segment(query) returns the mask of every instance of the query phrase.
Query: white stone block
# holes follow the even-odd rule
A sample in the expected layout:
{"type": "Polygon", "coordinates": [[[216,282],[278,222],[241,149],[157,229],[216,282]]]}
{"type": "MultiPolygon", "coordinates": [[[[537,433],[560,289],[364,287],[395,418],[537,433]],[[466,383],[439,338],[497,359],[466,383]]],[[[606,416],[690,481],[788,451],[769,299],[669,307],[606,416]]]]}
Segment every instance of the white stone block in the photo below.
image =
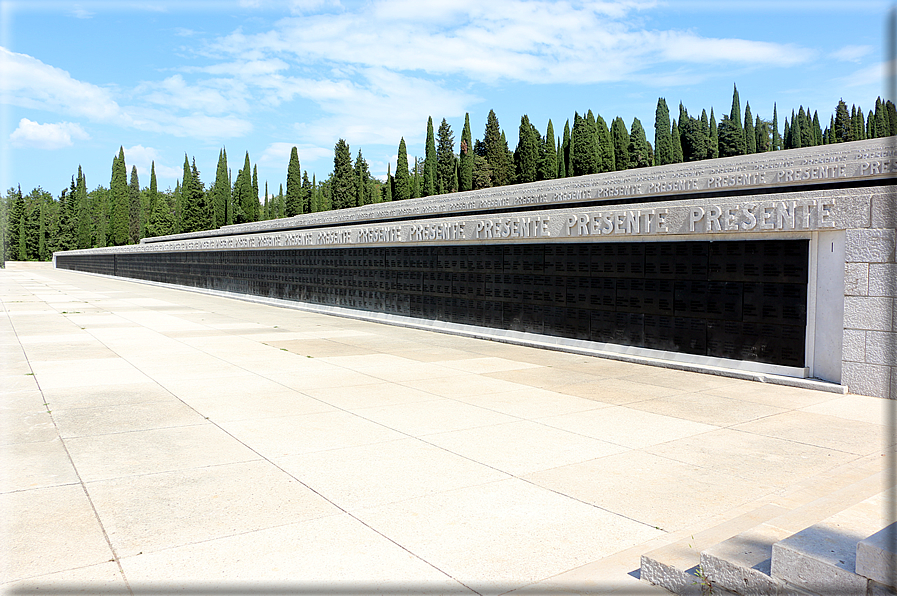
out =
{"type": "Polygon", "coordinates": [[[873,296],[882,296],[893,297],[897,296],[897,264],[889,263],[874,263],[869,265],[868,276],[868,295],[873,296]]]}
{"type": "Polygon", "coordinates": [[[844,329],[843,336],[842,357],[844,361],[861,362],[865,362],[865,351],[866,331],[858,330],[844,329]]]}
{"type": "Polygon", "coordinates": [[[866,355],[865,362],[871,364],[876,364],[888,366],[893,366],[897,365],[897,333],[891,332],[886,332],[866,331],[866,355]]]}
{"type": "Polygon", "coordinates": [[[852,229],[846,231],[846,261],[851,262],[893,262],[895,253],[895,243],[897,243],[897,236],[894,229],[852,229]]]}
{"type": "Polygon", "coordinates": [[[856,541],[847,536],[834,532],[827,525],[813,525],[773,545],[771,571],[772,577],[789,583],[814,593],[838,594],[842,596],[866,596],[867,582],[866,578],[855,573],[856,557],[856,541]]]}
{"type": "Polygon", "coordinates": [[[863,576],[889,586],[894,586],[897,573],[897,554],[894,549],[897,538],[897,521],[869,537],[859,542],[856,548],[856,572],[863,576]]]}
{"type": "Polygon", "coordinates": [[[842,377],[842,384],[847,385],[850,393],[869,396],[887,398],[890,392],[890,386],[891,367],[871,364],[851,362],[845,362],[842,377]]]}
{"type": "Polygon", "coordinates": [[[859,329],[879,331],[891,331],[893,322],[893,310],[894,300],[886,297],[856,297],[846,296],[845,304],[844,327],[850,329],[859,329]]]}
{"type": "Polygon", "coordinates": [[[866,296],[868,293],[869,271],[869,263],[845,263],[844,292],[845,296],[866,296]]]}
{"type": "Polygon", "coordinates": [[[871,200],[871,218],[870,227],[874,228],[891,229],[897,228],[897,198],[889,193],[883,195],[873,196],[871,200]]]}

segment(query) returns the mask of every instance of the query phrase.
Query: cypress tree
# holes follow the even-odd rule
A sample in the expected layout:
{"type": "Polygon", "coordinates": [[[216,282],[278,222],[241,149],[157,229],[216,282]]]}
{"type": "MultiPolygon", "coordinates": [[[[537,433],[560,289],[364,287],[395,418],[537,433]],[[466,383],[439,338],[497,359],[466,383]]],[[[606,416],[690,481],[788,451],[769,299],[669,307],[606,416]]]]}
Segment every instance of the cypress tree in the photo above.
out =
{"type": "MultiPolygon", "coordinates": [[[[280,184],[278,194],[275,205],[275,212],[277,218],[282,218],[287,216],[286,213],[287,213],[284,194],[283,189],[283,184],[280,184]]],[[[317,205],[313,205],[312,212],[317,211],[317,205]]]]}
{"type": "MultiPolygon", "coordinates": [[[[877,136],[875,132],[875,124],[874,115],[872,111],[870,110],[866,119],[866,138],[869,139],[876,138],[877,136]]],[[[818,124],[818,118],[815,118],[816,123],[818,124]]]]}
{"type": "Polygon", "coordinates": [[[838,102],[836,110],[832,129],[834,133],[834,139],[837,143],[849,141],[851,134],[851,122],[849,113],[846,104],[843,99],[838,102]]]}
{"type": "Polygon", "coordinates": [[[885,106],[880,97],[876,99],[875,114],[875,128],[877,137],[884,137],[889,136],[890,130],[888,120],[888,115],[885,106]]]}
{"type": "Polygon", "coordinates": [[[502,129],[500,137],[500,149],[502,150],[506,184],[510,184],[513,183],[514,172],[512,167],[513,161],[513,154],[510,150],[505,133],[502,129]]]}
{"type": "Polygon", "coordinates": [[[801,134],[801,146],[805,147],[814,146],[814,135],[812,129],[812,121],[809,116],[809,110],[805,111],[801,105],[797,116],[799,123],[801,134]]]}
{"type": "Polygon", "coordinates": [[[539,173],[539,179],[544,180],[555,179],[558,175],[558,169],[557,148],[555,142],[555,135],[551,119],[549,119],[544,140],[541,144],[541,155],[539,173]]]}
{"type": "Polygon", "coordinates": [[[614,146],[614,170],[626,170],[629,166],[629,131],[626,130],[626,123],[618,116],[611,121],[610,130],[610,135],[613,140],[614,146]]]}
{"type": "Polygon", "coordinates": [[[24,239],[20,233],[25,214],[25,204],[20,185],[16,188],[10,188],[7,194],[7,200],[9,204],[7,241],[9,246],[8,253],[10,259],[15,260],[26,260],[19,257],[20,240],[24,248],[24,239]]]}
{"type": "MultiPolygon", "coordinates": [[[[253,164],[252,184],[251,205],[250,210],[252,218],[250,221],[258,221],[259,217],[260,200],[259,199],[259,188],[257,170],[257,164],[253,164]]],[[[195,159],[194,164],[195,166],[195,159]]]]}
{"type": "Polygon", "coordinates": [[[82,172],[81,166],[79,164],[76,192],[76,202],[75,207],[77,215],[77,248],[81,249],[90,248],[92,244],[91,231],[91,221],[86,183],[86,179],[82,172]]]}
{"type": "Polygon", "coordinates": [[[394,193],[391,200],[403,200],[410,199],[412,194],[411,181],[408,164],[407,150],[403,136],[399,143],[397,159],[397,166],[394,178],[394,193]]]}
{"type": "Polygon", "coordinates": [[[745,134],[742,125],[742,115],[740,107],[740,98],[737,90],[737,86],[733,85],[733,98],[731,111],[729,117],[731,132],[733,139],[735,152],[731,155],[741,155],[745,154],[745,134]]]}
{"type": "Polygon", "coordinates": [[[594,116],[590,123],[587,116],[582,118],[577,112],[574,117],[574,121],[571,138],[571,147],[573,176],[578,176],[596,173],[598,168],[598,154],[595,131],[594,116]]]}
{"type": "MultiPolygon", "coordinates": [[[[464,126],[461,139],[460,151],[459,183],[458,187],[460,191],[465,191],[472,190],[473,186],[473,152],[472,139],[469,118],[469,113],[466,113],[464,126]]],[[[417,163],[415,158],[415,182],[417,178],[417,163]]],[[[415,190],[415,196],[418,196],[415,190]]]]}
{"type": "Polygon", "coordinates": [[[212,224],[214,229],[223,225],[227,220],[227,208],[228,204],[231,199],[231,189],[228,176],[226,150],[223,147],[219,154],[215,180],[213,188],[212,207],[212,224]]]}
{"type": "Polygon", "coordinates": [[[151,164],[150,181],[149,188],[147,192],[147,209],[145,215],[145,224],[144,228],[145,236],[148,236],[149,223],[155,208],[155,203],[159,200],[157,183],[154,165],[154,160],[151,164]]]}
{"type": "Polygon", "coordinates": [[[822,145],[822,133],[818,116],[818,112],[814,110],[814,115],[812,121],[808,122],[812,133],[813,145],[822,145]]]}
{"type": "Polygon", "coordinates": [[[485,157],[493,174],[492,181],[492,186],[500,186],[508,183],[508,179],[506,148],[506,143],[503,147],[502,140],[502,132],[496,115],[493,110],[490,110],[487,119],[483,142],[485,146],[485,157]]]}
{"type": "Polygon", "coordinates": [[[802,147],[803,135],[801,128],[801,120],[795,116],[792,111],[792,117],[790,133],[791,139],[791,148],[798,148],[802,147]]]}
{"type": "Polygon", "coordinates": [[[783,149],[792,149],[792,143],[791,132],[788,118],[786,117],[784,122],[783,131],[783,149]]]}
{"type": "Polygon", "coordinates": [[[343,209],[353,205],[355,184],[352,160],[349,145],[344,139],[339,139],[335,146],[334,153],[334,167],[330,190],[330,198],[333,209],[343,209]]]}
{"type": "Polygon", "coordinates": [[[709,122],[710,137],[708,151],[708,159],[714,159],[719,157],[719,138],[718,129],[713,108],[711,108],[710,123],[709,122]]]}
{"type": "Polygon", "coordinates": [[[671,127],[672,154],[673,154],[672,163],[681,163],[683,160],[683,152],[681,144],[681,137],[678,126],[677,121],[673,119],[671,127]]]}
{"type": "Polygon", "coordinates": [[[362,206],[368,202],[366,198],[367,192],[367,179],[369,175],[369,170],[367,162],[363,157],[361,149],[359,149],[355,164],[355,180],[356,184],[355,193],[355,206],[362,206]]]}
{"type": "Polygon", "coordinates": [[[670,134],[671,126],[668,107],[664,98],[659,98],[656,109],[655,118],[655,141],[654,145],[655,153],[655,161],[656,165],[662,165],[673,163],[674,158],[673,151],[673,142],[670,134]]]}
{"type": "Polygon", "coordinates": [[[188,156],[185,154],[182,183],[180,190],[180,194],[182,209],[180,232],[191,232],[201,230],[203,219],[198,198],[197,188],[193,179],[193,171],[190,165],[188,156]]]}
{"type": "Polygon", "coordinates": [[[746,153],[749,154],[757,153],[756,136],[754,125],[753,117],[751,113],[749,102],[747,102],[746,105],[744,117],[744,127],[745,145],[746,153]]]}
{"type": "Polygon", "coordinates": [[[682,141],[682,148],[683,161],[687,162],[701,160],[705,158],[708,150],[707,147],[708,139],[704,132],[701,121],[686,115],[685,120],[679,122],[680,137],[682,141]]]}
{"type": "Polygon", "coordinates": [[[558,161],[563,165],[564,175],[559,177],[565,177],[572,176],[572,164],[571,160],[572,154],[572,137],[569,119],[565,123],[565,125],[560,150],[561,150],[561,154],[558,161]]]}
{"type": "Polygon", "coordinates": [[[523,115],[521,119],[519,130],[519,139],[517,148],[514,159],[516,174],[516,181],[520,183],[533,182],[537,180],[538,176],[538,156],[539,152],[537,139],[534,134],[533,128],[527,115],[523,115]]]}
{"type": "Polygon", "coordinates": [[[779,134],[778,125],[777,111],[777,107],[774,102],[774,107],[772,125],[772,151],[782,150],[782,139],[779,134]]]}
{"type": "MultiPolygon", "coordinates": [[[[420,198],[420,192],[422,165],[419,158],[415,156],[414,161],[414,171],[412,177],[412,198],[420,198]]],[[[382,193],[378,193],[376,197],[376,202],[382,202],[382,193]]]]}
{"type": "Polygon", "coordinates": [[[299,160],[297,147],[292,147],[290,159],[288,165],[286,184],[286,216],[290,217],[298,215],[302,213],[301,189],[301,169],[299,160]]]}
{"type": "Polygon", "coordinates": [[[129,244],[135,244],[140,241],[141,223],[142,218],[141,207],[141,202],[139,180],[136,166],[132,166],[129,188],[129,244]]]}
{"type": "Polygon", "coordinates": [[[49,253],[47,243],[47,207],[46,202],[41,196],[37,203],[36,210],[38,214],[39,222],[39,234],[37,260],[41,261],[45,261],[49,259],[49,253]]]}
{"type": "MultiPolygon", "coordinates": [[[[443,119],[437,133],[437,146],[436,150],[437,166],[437,186],[439,194],[454,192],[456,189],[457,177],[454,173],[454,152],[453,148],[454,136],[450,125],[443,119]]],[[[408,173],[407,153],[405,159],[404,173],[400,172],[401,166],[397,163],[396,180],[398,185],[400,175],[404,181],[408,173]]],[[[407,186],[407,196],[401,198],[410,198],[410,177],[407,186]]],[[[399,198],[399,190],[397,189],[395,198],[399,198]]]]}
{"type": "MultiPolygon", "coordinates": [[[[147,233],[149,237],[167,235],[175,232],[175,217],[172,209],[167,200],[164,196],[158,194],[157,189],[155,199],[152,203],[152,208],[147,225],[147,233]]],[[[156,183],[153,163],[153,169],[151,169],[151,190],[155,187],[156,183]]],[[[175,191],[179,194],[180,190],[175,191]]]]}
{"type": "Polygon", "coordinates": [[[769,151],[769,133],[768,124],[760,119],[759,116],[756,116],[754,129],[755,131],[755,145],[757,154],[769,151]]]}
{"type": "Polygon", "coordinates": [[[616,162],[614,142],[605,120],[599,114],[595,118],[596,144],[598,152],[597,167],[597,172],[605,172],[614,171],[616,162]]]}
{"type": "Polygon", "coordinates": [[[390,173],[391,164],[388,163],[386,181],[384,185],[385,188],[383,202],[392,202],[392,188],[393,182],[391,172],[390,173]]]}
{"type": "Polygon", "coordinates": [[[422,196],[431,196],[437,194],[437,157],[435,139],[432,117],[428,118],[426,145],[425,147],[424,176],[422,192],[422,196]]]}
{"type": "Polygon", "coordinates": [[[648,167],[653,165],[653,152],[646,138],[645,131],[638,118],[634,118],[631,128],[628,151],[629,157],[629,162],[628,167],[633,168],[648,167]]]}
{"type": "Polygon", "coordinates": [[[124,152],[121,146],[119,154],[113,161],[112,176],[110,184],[111,204],[112,213],[110,231],[111,242],[113,246],[123,245],[128,242],[129,228],[128,206],[129,202],[129,195],[124,152]]]}
{"type": "Polygon", "coordinates": [[[108,191],[101,186],[99,186],[89,194],[93,214],[93,218],[96,222],[95,242],[95,246],[101,248],[107,246],[107,232],[109,224],[108,211],[109,213],[108,198],[108,191]]]}
{"type": "MultiPolygon", "coordinates": [[[[311,213],[311,201],[313,188],[312,184],[307,175],[307,171],[303,171],[301,191],[302,213],[311,213]]],[[[365,166],[367,167],[367,162],[365,162],[365,166]]]]}

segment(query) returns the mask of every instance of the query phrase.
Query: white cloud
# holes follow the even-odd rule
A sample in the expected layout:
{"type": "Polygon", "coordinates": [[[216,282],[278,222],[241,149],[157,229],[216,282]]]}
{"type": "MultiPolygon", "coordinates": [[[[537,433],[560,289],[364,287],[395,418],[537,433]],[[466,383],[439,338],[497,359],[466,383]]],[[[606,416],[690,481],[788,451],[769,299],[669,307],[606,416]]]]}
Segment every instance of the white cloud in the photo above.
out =
{"type": "Polygon", "coordinates": [[[333,154],[333,149],[308,144],[298,143],[276,142],[270,144],[263,152],[257,163],[261,165],[268,165],[272,167],[277,167],[282,166],[285,172],[288,165],[293,146],[297,147],[297,153],[300,161],[300,165],[307,162],[314,162],[322,158],[332,158],[333,154]]]}
{"type": "Polygon", "coordinates": [[[835,58],[836,60],[848,62],[859,62],[861,58],[867,55],[873,51],[873,47],[868,45],[846,45],[831,54],[831,57],[835,58]]]}
{"type": "MultiPolygon", "coordinates": [[[[126,165],[131,166],[136,166],[140,180],[141,186],[148,187],[150,182],[151,167],[154,161],[157,179],[179,179],[183,174],[183,167],[170,167],[161,162],[159,154],[157,150],[151,147],[144,147],[138,144],[129,148],[124,148],[125,158],[126,165]]],[[[128,167],[128,174],[130,177],[130,167],[128,167]]],[[[119,153],[116,150],[115,155],[119,153]]]]}
{"type": "Polygon", "coordinates": [[[86,139],[90,138],[79,124],[67,122],[41,124],[22,117],[17,128],[10,135],[10,141],[13,146],[22,147],[29,147],[50,150],[73,146],[72,139],[86,139]]]}
{"type": "MultiPolygon", "coordinates": [[[[244,136],[253,129],[250,122],[233,115],[210,116],[202,111],[205,106],[202,100],[208,100],[213,114],[219,114],[223,108],[221,92],[214,89],[215,82],[210,82],[208,89],[180,85],[178,81],[164,82],[153,91],[151,86],[137,88],[145,94],[157,93],[154,97],[164,104],[165,96],[172,101],[162,109],[138,106],[121,106],[114,98],[110,90],[75,79],[66,71],[46,64],[28,55],[16,53],[0,47],[0,102],[17,106],[88,118],[93,121],[146,131],[162,132],[176,136],[190,136],[205,139],[218,139],[244,136]],[[189,106],[184,97],[192,96],[198,103],[189,106]],[[176,113],[180,111],[193,110],[186,114],[176,113]]],[[[220,86],[233,94],[232,102],[238,107],[240,81],[224,81],[220,86]]]]}

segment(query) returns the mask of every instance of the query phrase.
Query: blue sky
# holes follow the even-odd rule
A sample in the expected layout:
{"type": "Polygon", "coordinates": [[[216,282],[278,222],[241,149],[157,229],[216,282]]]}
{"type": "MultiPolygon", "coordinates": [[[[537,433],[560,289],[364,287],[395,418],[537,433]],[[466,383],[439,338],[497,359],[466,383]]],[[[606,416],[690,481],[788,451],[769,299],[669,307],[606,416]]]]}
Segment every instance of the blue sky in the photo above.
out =
{"type": "Polygon", "coordinates": [[[470,113],[473,138],[482,138],[488,111],[494,109],[513,149],[523,113],[543,134],[550,117],[559,136],[567,119],[591,109],[609,122],[618,115],[629,125],[638,116],[652,141],[656,98],[664,96],[675,118],[680,100],[694,116],[713,107],[718,118],[730,110],[733,82],[755,115],[769,119],[777,101],[780,128],[792,109],[808,105],[826,123],[840,98],[869,110],[883,90],[884,20],[891,3],[876,0],[828,1],[655,1],[554,2],[513,0],[386,0],[98,1],[4,0],[0,2],[0,86],[1,190],[20,183],[24,193],[39,185],[57,196],[82,165],[90,188],[110,183],[112,157],[124,146],[128,170],[136,164],[143,187],[149,183],[149,165],[154,159],[160,188],[173,187],[182,170],[185,153],[194,158],[206,185],[213,181],[219,150],[226,147],[234,178],[247,152],[272,193],[285,181],[290,148],[297,145],[302,168],[324,180],[332,169],[333,146],[340,137],[348,140],[354,159],[360,147],[375,176],[383,177],[403,136],[410,155],[423,155],[428,115],[437,127],[444,117],[453,126],[457,148],[466,111],[470,113]]]}

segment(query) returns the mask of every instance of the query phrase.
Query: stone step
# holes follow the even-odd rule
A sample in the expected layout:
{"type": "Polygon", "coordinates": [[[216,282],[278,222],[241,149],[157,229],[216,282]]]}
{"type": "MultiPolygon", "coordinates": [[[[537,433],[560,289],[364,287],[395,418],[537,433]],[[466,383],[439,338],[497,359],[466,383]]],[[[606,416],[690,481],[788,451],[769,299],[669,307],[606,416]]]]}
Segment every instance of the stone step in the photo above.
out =
{"type": "MultiPolygon", "coordinates": [[[[781,518],[787,525],[796,527],[783,537],[807,526],[806,518],[800,516],[801,509],[805,511],[811,523],[824,518],[836,511],[838,507],[827,503],[819,494],[835,498],[851,486],[858,483],[865,483],[863,497],[873,493],[872,485],[880,486],[882,459],[878,455],[864,457],[822,472],[793,485],[787,492],[769,496],[741,509],[743,513],[710,528],[691,534],[680,532],[682,538],[641,555],[640,579],[661,586],[675,594],[701,594],[701,579],[697,575],[702,551],[773,518],[781,518]]],[[[715,593],[721,593],[723,586],[714,586],[715,593]]]]}
{"type": "Polygon", "coordinates": [[[869,587],[867,577],[857,573],[857,552],[861,542],[882,530],[886,525],[883,515],[886,502],[894,494],[883,492],[845,509],[774,544],[772,548],[771,567],[771,577],[813,593],[826,594],[831,593],[847,596],[865,596],[869,587]]]}
{"type": "Polygon", "coordinates": [[[704,574],[713,585],[747,596],[772,594],[802,596],[809,593],[806,585],[792,584],[772,574],[772,553],[774,545],[805,529],[868,499],[881,491],[883,474],[879,472],[843,487],[829,494],[767,520],[726,540],[701,551],[700,564],[704,574]]]}
{"type": "Polygon", "coordinates": [[[859,542],[856,551],[856,572],[874,581],[891,588],[897,587],[897,547],[897,522],[894,522],[871,536],[859,542]]]}

